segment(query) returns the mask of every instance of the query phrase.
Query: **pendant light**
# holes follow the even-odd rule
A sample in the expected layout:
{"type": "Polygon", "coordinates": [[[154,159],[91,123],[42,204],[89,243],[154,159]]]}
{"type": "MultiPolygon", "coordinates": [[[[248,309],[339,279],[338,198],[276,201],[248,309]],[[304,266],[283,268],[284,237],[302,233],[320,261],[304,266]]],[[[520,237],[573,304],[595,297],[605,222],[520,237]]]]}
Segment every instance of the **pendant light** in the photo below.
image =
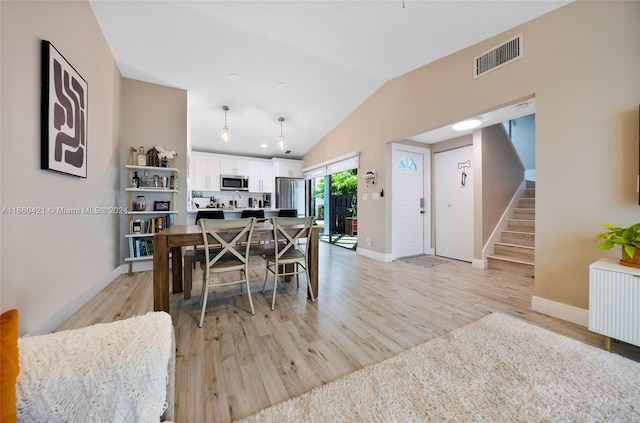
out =
{"type": "Polygon", "coordinates": [[[286,147],[285,138],[283,134],[283,127],[284,117],[279,117],[278,120],[280,122],[281,132],[279,137],[278,138],[277,147],[278,145],[279,150],[284,151],[286,147]]]}
{"type": "Polygon", "coordinates": [[[229,128],[227,125],[226,117],[227,115],[227,111],[229,111],[229,107],[226,105],[222,105],[222,109],[224,112],[224,125],[221,130],[221,135],[220,135],[222,142],[226,143],[229,142],[230,135],[229,132],[229,128]]]}

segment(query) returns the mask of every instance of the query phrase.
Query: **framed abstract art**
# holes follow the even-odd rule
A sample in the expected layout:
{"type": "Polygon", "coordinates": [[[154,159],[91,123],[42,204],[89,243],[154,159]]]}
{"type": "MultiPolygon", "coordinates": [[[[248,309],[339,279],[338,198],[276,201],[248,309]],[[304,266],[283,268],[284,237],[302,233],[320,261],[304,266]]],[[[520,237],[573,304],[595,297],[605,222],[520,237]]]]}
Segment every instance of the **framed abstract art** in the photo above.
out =
{"type": "Polygon", "coordinates": [[[88,84],[82,77],[49,41],[42,40],[41,123],[41,168],[85,178],[87,177],[87,132],[88,110],[88,84]]]}

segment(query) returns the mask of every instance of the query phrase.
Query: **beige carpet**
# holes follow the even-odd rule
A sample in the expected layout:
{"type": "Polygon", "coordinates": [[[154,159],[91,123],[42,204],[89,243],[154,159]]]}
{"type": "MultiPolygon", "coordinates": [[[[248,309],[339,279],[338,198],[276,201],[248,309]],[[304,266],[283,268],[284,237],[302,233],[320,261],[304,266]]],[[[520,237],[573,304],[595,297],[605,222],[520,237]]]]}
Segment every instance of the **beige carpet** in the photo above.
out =
{"type": "Polygon", "coordinates": [[[382,362],[365,368],[241,420],[245,422],[439,422],[443,421],[528,422],[640,422],[640,363],[618,356],[499,313],[494,313],[479,320],[382,362]]]}

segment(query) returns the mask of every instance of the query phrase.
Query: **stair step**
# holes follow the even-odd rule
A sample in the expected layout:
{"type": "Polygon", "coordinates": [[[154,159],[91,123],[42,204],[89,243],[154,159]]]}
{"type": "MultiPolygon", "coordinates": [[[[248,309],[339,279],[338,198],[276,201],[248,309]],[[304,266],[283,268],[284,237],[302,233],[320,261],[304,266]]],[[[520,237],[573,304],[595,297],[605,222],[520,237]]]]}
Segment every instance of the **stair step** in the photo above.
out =
{"type": "Polygon", "coordinates": [[[533,263],[535,262],[535,247],[518,245],[502,243],[494,243],[494,255],[508,257],[522,260],[533,263]]]}
{"type": "Polygon", "coordinates": [[[522,198],[535,198],[535,188],[526,188],[524,191],[522,198]]]}
{"type": "Polygon", "coordinates": [[[535,234],[528,232],[510,231],[501,231],[501,242],[504,243],[526,246],[535,247],[535,234]]]}
{"type": "Polygon", "coordinates": [[[520,197],[518,201],[518,206],[521,208],[535,208],[535,198],[524,198],[520,197]]]}
{"type": "Polygon", "coordinates": [[[535,267],[534,263],[522,260],[519,260],[508,257],[493,255],[487,257],[488,259],[488,268],[490,269],[503,271],[509,273],[533,278],[535,273],[535,267]]]}
{"type": "Polygon", "coordinates": [[[535,220],[525,219],[507,219],[507,230],[511,231],[515,231],[533,233],[535,232],[535,220]]]}
{"type": "Polygon", "coordinates": [[[513,218],[518,219],[526,219],[535,220],[535,208],[516,208],[514,209],[513,210],[513,218]]]}

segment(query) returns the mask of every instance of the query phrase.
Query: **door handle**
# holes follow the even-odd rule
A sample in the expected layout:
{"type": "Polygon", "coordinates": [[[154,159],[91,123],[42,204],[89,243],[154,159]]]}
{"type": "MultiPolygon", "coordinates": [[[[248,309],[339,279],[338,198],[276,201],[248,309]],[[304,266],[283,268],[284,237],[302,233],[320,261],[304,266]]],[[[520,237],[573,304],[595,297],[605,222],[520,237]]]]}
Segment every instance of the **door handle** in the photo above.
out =
{"type": "Polygon", "coordinates": [[[420,198],[419,202],[420,206],[420,214],[425,214],[424,205],[424,198],[420,198]]]}

